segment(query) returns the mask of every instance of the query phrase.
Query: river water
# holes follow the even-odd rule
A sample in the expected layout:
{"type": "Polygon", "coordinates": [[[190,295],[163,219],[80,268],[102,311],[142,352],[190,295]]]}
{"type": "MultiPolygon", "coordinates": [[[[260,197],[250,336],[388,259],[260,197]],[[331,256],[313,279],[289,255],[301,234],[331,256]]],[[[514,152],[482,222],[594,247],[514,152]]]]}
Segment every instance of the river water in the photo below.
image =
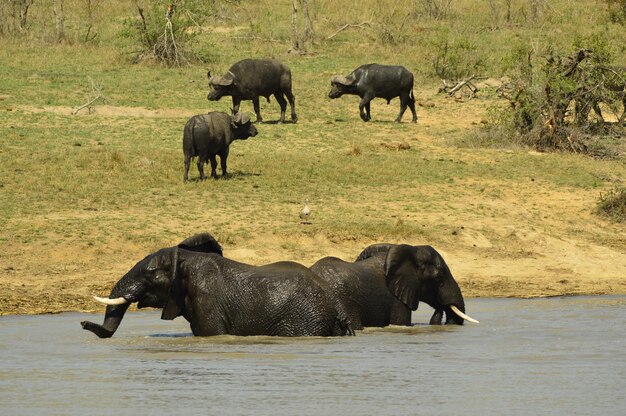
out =
{"type": "Polygon", "coordinates": [[[102,315],[71,313],[55,315],[0,317],[0,413],[4,415],[241,415],[549,415],[626,415],[626,296],[525,299],[467,299],[467,312],[482,324],[448,327],[427,326],[430,308],[414,313],[415,326],[408,328],[365,329],[354,337],[333,338],[193,337],[185,320],[161,321],[159,311],[128,313],[114,338],[103,340],[81,329],[79,322],[86,319],[101,323],[102,315]]]}

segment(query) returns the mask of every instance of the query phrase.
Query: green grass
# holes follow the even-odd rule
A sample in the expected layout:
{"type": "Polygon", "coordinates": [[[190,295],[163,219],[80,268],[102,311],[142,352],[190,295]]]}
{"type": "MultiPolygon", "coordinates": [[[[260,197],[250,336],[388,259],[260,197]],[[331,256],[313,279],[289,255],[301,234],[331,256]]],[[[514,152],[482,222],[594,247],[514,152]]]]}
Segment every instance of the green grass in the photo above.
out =
{"type": "MultiPolygon", "coordinates": [[[[525,22],[518,7],[514,21],[494,29],[481,1],[463,2],[449,20],[435,21],[420,16],[413,1],[393,1],[388,8],[375,1],[337,3],[319,0],[316,43],[310,56],[289,56],[289,2],[226,2],[225,13],[237,20],[211,19],[213,26],[242,26],[235,32],[206,32],[204,42],[212,45],[212,63],[174,69],[149,64],[131,65],[120,58],[115,39],[116,24],[130,13],[128,7],[97,8],[96,26],[101,35],[96,44],[49,45],[41,41],[43,11],[34,10],[32,36],[5,40],[0,51],[0,254],[2,266],[23,261],[38,275],[51,268],[89,263],[113,272],[153,248],[170,245],[199,230],[210,231],[229,247],[254,245],[259,249],[283,248],[285,258],[311,261],[316,254],[298,245],[296,238],[324,238],[338,245],[356,243],[361,247],[373,241],[397,240],[448,245],[459,244],[451,232],[465,225],[497,239],[502,220],[562,236],[575,233],[593,241],[620,242],[619,228],[595,232],[606,225],[601,219],[588,219],[599,193],[626,179],[624,159],[601,161],[578,155],[529,153],[525,148],[467,147],[467,138],[476,128],[461,118],[497,100],[492,96],[479,96],[469,104],[458,104],[436,95],[438,81],[431,67],[437,41],[446,35],[452,43],[467,35],[488,76],[498,76],[507,71],[505,59],[510,43],[537,40],[570,51],[572,29],[585,36],[597,26],[615,37],[616,57],[623,57],[626,37],[622,28],[608,23],[600,10],[585,14],[586,7],[564,7],[571,2],[555,1],[537,25],[525,22]],[[231,101],[207,102],[207,67],[219,74],[236,60],[250,56],[273,56],[292,67],[299,124],[260,124],[258,137],[233,143],[229,162],[232,179],[183,182],[182,128],[189,116],[210,110],[230,111],[231,101]],[[435,102],[435,108],[418,107],[419,123],[394,124],[399,102],[373,101],[373,122],[363,123],[358,116],[358,97],[348,96],[333,101],[327,97],[330,76],[373,61],[402,63],[416,73],[415,95],[420,100],[435,102]],[[130,108],[109,116],[101,113],[70,115],[69,110],[87,101],[91,90],[89,77],[102,86],[107,105],[130,108]],[[583,227],[559,219],[564,209],[553,196],[572,194],[585,201],[583,211],[567,214],[585,223],[583,227]],[[313,210],[311,226],[300,226],[297,214],[307,198],[313,210]],[[372,21],[372,28],[347,30],[331,40],[326,39],[343,24],[372,21]],[[384,26],[399,39],[394,45],[383,42],[379,35],[384,26]],[[396,152],[380,143],[409,142],[411,149],[396,152]],[[147,117],[133,112],[133,108],[168,112],[147,117]],[[56,249],[69,251],[73,255],[53,260],[56,249]],[[402,30],[392,16],[408,16],[402,30]],[[263,246],[266,236],[275,236],[282,241],[263,246]]],[[[277,102],[261,103],[265,120],[276,121],[279,115],[277,102]]],[[[79,21],[80,4],[67,1],[68,19],[79,21]]],[[[242,110],[252,112],[251,102],[242,103],[242,110]]],[[[192,163],[191,179],[198,178],[192,163]]]]}

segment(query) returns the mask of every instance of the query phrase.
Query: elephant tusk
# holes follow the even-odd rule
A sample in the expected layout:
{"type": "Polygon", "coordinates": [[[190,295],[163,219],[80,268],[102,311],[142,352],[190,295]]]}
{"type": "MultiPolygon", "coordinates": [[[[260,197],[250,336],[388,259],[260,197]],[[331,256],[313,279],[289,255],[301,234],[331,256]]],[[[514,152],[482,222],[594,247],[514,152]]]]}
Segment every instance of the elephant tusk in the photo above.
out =
{"type": "Polygon", "coordinates": [[[451,310],[460,317],[470,322],[474,323],[479,324],[479,321],[472,318],[462,312],[454,305],[450,305],[451,310]]]}
{"type": "Polygon", "coordinates": [[[123,297],[121,297],[113,299],[107,298],[102,298],[94,295],[94,299],[99,302],[108,305],[119,305],[124,304],[129,302],[123,297]]]}

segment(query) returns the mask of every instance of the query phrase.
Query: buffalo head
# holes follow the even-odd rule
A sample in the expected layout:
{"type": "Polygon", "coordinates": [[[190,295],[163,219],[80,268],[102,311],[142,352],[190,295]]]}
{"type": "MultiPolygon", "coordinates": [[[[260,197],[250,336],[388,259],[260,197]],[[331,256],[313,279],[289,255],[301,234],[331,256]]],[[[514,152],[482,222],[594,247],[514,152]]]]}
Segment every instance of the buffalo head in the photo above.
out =
{"type": "Polygon", "coordinates": [[[255,126],[251,122],[251,120],[248,114],[244,112],[235,114],[231,118],[231,125],[235,140],[236,139],[246,139],[249,137],[253,137],[257,135],[258,131],[255,126]]]}
{"type": "Polygon", "coordinates": [[[210,91],[206,98],[210,101],[216,101],[224,96],[231,95],[230,91],[233,85],[233,78],[225,76],[211,76],[211,72],[208,70],[207,75],[209,81],[209,85],[210,91]]]}
{"type": "Polygon", "coordinates": [[[353,86],[355,79],[350,79],[344,76],[338,75],[331,78],[331,89],[328,95],[331,99],[339,98],[348,91],[349,87],[353,86]]]}

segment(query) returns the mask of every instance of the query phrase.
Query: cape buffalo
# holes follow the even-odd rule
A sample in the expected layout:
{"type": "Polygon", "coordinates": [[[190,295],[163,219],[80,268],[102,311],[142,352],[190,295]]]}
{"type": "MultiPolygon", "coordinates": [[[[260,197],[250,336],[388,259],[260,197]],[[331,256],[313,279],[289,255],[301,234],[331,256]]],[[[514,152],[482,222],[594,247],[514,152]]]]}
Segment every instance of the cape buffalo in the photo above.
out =
{"type": "Polygon", "coordinates": [[[208,70],[209,85],[211,89],[207,97],[209,101],[216,101],[225,96],[232,96],[234,114],[239,113],[240,101],[245,100],[252,100],[258,123],[262,121],[259,103],[259,97],[263,96],[269,101],[270,95],[274,95],[280,106],[281,110],[280,123],[284,123],[287,104],[286,96],[291,108],[291,118],[293,122],[297,122],[297,116],[295,110],[295,99],[292,92],[291,70],[279,61],[268,59],[245,59],[232,65],[227,73],[223,76],[212,76],[208,70]]]}
{"type": "Polygon", "coordinates": [[[413,123],[417,122],[417,118],[412,90],[414,79],[413,74],[402,66],[391,66],[375,64],[367,64],[359,67],[346,77],[340,75],[332,77],[331,84],[331,89],[328,95],[332,99],[338,98],[345,94],[361,96],[361,101],[359,107],[361,117],[363,121],[371,121],[370,108],[370,102],[377,97],[386,99],[389,105],[390,100],[396,97],[400,97],[401,110],[395,121],[399,123],[408,105],[413,115],[413,123]]]}
{"type": "Polygon", "coordinates": [[[217,178],[216,170],[217,166],[216,156],[219,154],[223,178],[227,176],[227,166],[226,162],[229,151],[229,147],[233,140],[257,136],[257,129],[251,123],[247,113],[240,113],[234,116],[221,112],[210,112],[206,114],[195,115],[188,120],[184,128],[183,144],[184,158],[184,181],[188,181],[188,173],[192,157],[198,157],[197,165],[201,180],[206,179],[203,168],[205,163],[210,159],[213,178],[217,178]]]}

